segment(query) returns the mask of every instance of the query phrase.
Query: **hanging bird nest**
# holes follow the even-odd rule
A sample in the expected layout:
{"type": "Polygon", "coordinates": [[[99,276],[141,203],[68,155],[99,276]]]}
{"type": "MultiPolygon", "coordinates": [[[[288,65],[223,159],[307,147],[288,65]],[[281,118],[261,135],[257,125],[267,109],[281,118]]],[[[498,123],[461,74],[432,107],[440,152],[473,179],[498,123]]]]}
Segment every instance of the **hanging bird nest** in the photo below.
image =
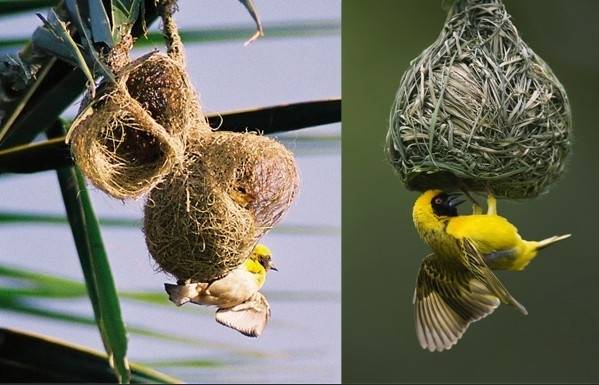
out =
{"type": "Polygon", "coordinates": [[[299,177],[293,156],[284,146],[269,138],[250,133],[216,132],[198,137],[188,146],[184,170],[173,174],[159,186],[151,191],[145,207],[144,231],[148,248],[161,270],[171,274],[180,281],[208,282],[222,277],[245,261],[256,242],[264,233],[277,223],[290,206],[298,191],[299,177]]]}
{"type": "Polygon", "coordinates": [[[167,55],[155,51],[138,58],[125,68],[122,76],[126,78],[126,86],[131,96],[140,103],[156,122],[162,126],[172,135],[180,136],[181,141],[185,143],[190,130],[210,131],[205,125],[199,124],[204,118],[196,93],[189,79],[185,68],[179,63],[167,55]]]}
{"type": "Polygon", "coordinates": [[[117,70],[115,83],[104,82],[99,88],[99,94],[94,100],[86,99],[82,104],[82,112],[72,126],[69,135],[73,155],[78,165],[95,186],[118,199],[136,198],[146,193],[155,186],[183,160],[183,150],[191,130],[209,131],[194,90],[182,65],[168,56],[157,52],[151,52],[117,70]]]}
{"type": "Polygon", "coordinates": [[[570,107],[565,90],[547,64],[527,46],[520,37],[501,0],[456,0],[439,38],[412,62],[402,78],[390,116],[390,126],[387,138],[387,152],[391,162],[408,188],[418,190],[433,188],[463,189],[481,192],[492,191],[497,197],[518,199],[534,197],[545,191],[563,172],[572,141],[572,127],[570,107]]]}
{"type": "Polygon", "coordinates": [[[138,102],[130,96],[124,84],[120,83],[117,87],[93,102],[93,106],[89,109],[84,110],[84,116],[70,130],[68,139],[71,144],[71,150],[76,163],[95,186],[114,197],[121,199],[138,197],[160,182],[163,177],[172,170],[176,163],[181,161],[183,154],[183,145],[156,122],[138,102]]]}
{"type": "Polygon", "coordinates": [[[137,198],[145,194],[158,184],[178,166],[182,166],[184,150],[190,135],[200,135],[211,131],[206,121],[185,67],[184,49],[173,16],[176,9],[176,0],[160,0],[157,5],[162,20],[168,55],[155,51],[142,56],[131,62],[129,54],[133,44],[132,36],[127,32],[106,56],[106,64],[114,73],[114,80],[105,78],[98,88],[98,96],[92,99],[89,95],[83,100],[79,115],[71,127],[67,140],[72,142],[71,147],[74,159],[83,172],[98,188],[118,199],[137,198]]]}

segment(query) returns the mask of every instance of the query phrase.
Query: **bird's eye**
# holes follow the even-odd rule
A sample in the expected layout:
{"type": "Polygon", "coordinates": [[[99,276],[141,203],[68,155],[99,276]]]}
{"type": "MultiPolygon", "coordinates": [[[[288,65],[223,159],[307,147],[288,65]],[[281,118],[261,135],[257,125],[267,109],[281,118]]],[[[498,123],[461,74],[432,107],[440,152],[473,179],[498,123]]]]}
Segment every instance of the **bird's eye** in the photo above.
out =
{"type": "Polygon", "coordinates": [[[444,202],[443,201],[441,197],[440,199],[439,197],[435,199],[435,204],[440,205],[444,202]]]}

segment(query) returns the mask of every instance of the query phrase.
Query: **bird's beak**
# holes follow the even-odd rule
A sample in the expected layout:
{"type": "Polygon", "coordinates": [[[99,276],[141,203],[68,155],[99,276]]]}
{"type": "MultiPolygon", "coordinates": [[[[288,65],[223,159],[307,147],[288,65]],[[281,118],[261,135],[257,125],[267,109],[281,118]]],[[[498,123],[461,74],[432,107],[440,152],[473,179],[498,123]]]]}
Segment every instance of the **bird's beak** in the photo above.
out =
{"type": "Polygon", "coordinates": [[[462,194],[460,193],[449,193],[448,196],[447,202],[449,206],[453,208],[458,206],[466,201],[466,200],[462,198],[462,194]]]}
{"type": "Polygon", "coordinates": [[[278,271],[278,269],[273,265],[275,264],[270,263],[269,268],[269,269],[274,271],[278,271]]]}

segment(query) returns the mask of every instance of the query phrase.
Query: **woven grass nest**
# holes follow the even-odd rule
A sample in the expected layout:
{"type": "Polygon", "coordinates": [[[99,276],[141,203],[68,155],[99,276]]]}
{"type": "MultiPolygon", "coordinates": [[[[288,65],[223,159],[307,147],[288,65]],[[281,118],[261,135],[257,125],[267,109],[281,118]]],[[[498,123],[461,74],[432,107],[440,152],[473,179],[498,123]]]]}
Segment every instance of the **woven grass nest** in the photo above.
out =
{"type": "Polygon", "coordinates": [[[433,188],[463,189],[478,192],[490,191],[500,198],[532,198],[542,193],[563,173],[572,140],[572,125],[570,107],[564,88],[546,63],[528,47],[520,37],[501,0],[457,0],[452,7],[439,38],[413,61],[402,77],[390,117],[390,126],[387,138],[387,152],[391,162],[408,188],[418,190],[433,188]]]}
{"type": "Polygon", "coordinates": [[[299,179],[295,159],[286,148],[274,140],[252,133],[215,132],[209,126],[185,70],[184,48],[172,15],[176,9],[176,0],[162,0],[157,4],[162,20],[168,55],[152,52],[131,62],[128,55],[134,42],[129,34],[106,56],[107,65],[115,74],[115,80],[106,79],[98,88],[97,97],[85,99],[67,137],[77,164],[96,187],[119,199],[147,197],[144,212],[144,231],[149,252],[161,270],[183,281],[209,282],[222,277],[245,261],[259,238],[277,223],[290,206],[298,191],[299,179]]]}
{"type": "Polygon", "coordinates": [[[284,146],[269,138],[250,133],[215,132],[198,136],[190,141],[186,154],[185,166],[180,172],[174,173],[150,193],[144,212],[144,231],[148,248],[160,269],[182,281],[210,282],[223,276],[246,260],[258,239],[280,220],[297,194],[299,182],[297,169],[293,156],[284,146]]]}
{"type": "Polygon", "coordinates": [[[117,70],[115,83],[104,82],[99,88],[98,96],[92,100],[84,100],[80,115],[71,127],[68,138],[71,143],[72,153],[77,164],[96,187],[116,198],[123,199],[140,197],[155,186],[183,160],[183,152],[190,129],[200,130],[203,116],[194,90],[189,81],[184,67],[167,55],[152,51],[117,70]]]}

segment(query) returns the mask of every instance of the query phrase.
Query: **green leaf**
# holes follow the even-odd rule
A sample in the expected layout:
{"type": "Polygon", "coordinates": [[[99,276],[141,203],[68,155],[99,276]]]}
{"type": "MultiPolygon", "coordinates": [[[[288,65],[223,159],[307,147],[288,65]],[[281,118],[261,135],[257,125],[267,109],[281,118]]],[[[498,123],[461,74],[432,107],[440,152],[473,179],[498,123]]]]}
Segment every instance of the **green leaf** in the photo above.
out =
{"type": "Polygon", "coordinates": [[[43,164],[48,166],[45,170],[50,170],[65,166],[69,166],[73,164],[69,147],[66,145],[64,136],[59,138],[53,139],[42,142],[17,146],[4,150],[0,150],[0,170],[7,172],[15,172],[28,173],[42,171],[39,167],[43,164]],[[29,159],[24,162],[23,159],[29,159]]]}
{"type": "MultiPolygon", "coordinates": [[[[115,82],[114,74],[112,72],[104,63],[100,58],[96,49],[95,43],[92,39],[92,35],[91,26],[87,23],[92,21],[85,15],[81,14],[82,10],[79,4],[78,0],[64,0],[71,22],[75,25],[80,37],[80,44],[84,47],[81,51],[85,66],[90,73],[89,67],[94,69],[90,84],[90,90],[93,97],[95,88],[94,76],[101,76],[113,83],[115,82]]],[[[82,68],[85,74],[86,69],[82,68]]]]}
{"type": "Polygon", "coordinates": [[[110,21],[103,2],[100,0],[88,0],[88,4],[91,27],[92,36],[94,43],[102,43],[111,48],[113,44],[110,21]]]}
{"type": "Polygon", "coordinates": [[[290,131],[315,126],[333,123],[341,121],[341,98],[302,102],[250,109],[231,111],[221,115],[223,121],[216,116],[209,117],[210,122],[212,127],[217,127],[221,130],[238,132],[253,131],[258,131],[266,135],[290,131]]]}
{"type": "Polygon", "coordinates": [[[29,77],[27,81],[20,84],[22,94],[20,98],[12,103],[6,103],[0,107],[6,113],[7,117],[1,121],[0,132],[0,146],[10,134],[14,123],[23,111],[27,111],[26,107],[31,100],[36,91],[40,88],[41,84],[45,81],[48,74],[54,67],[57,60],[56,58],[49,58],[39,71],[36,72],[34,81],[29,82],[32,78],[31,72],[29,72],[28,63],[20,61],[19,65],[21,68],[21,80],[25,77],[29,77]]]}
{"type": "MultiPolygon", "coordinates": [[[[47,336],[33,334],[21,331],[2,328],[0,332],[0,371],[3,381],[30,382],[114,382],[116,378],[107,362],[106,355],[88,348],[47,336]]],[[[182,383],[178,379],[159,372],[144,365],[131,363],[132,383],[182,383]]]]}
{"type": "Polygon", "coordinates": [[[142,9],[140,0],[111,0],[112,22],[112,37],[114,42],[118,43],[125,34],[130,31],[140,15],[142,9]]]}
{"type": "Polygon", "coordinates": [[[52,7],[58,4],[60,0],[0,0],[0,16],[10,15],[16,13],[23,12],[27,12],[38,9],[52,7]]]}
{"type": "MultiPolygon", "coordinates": [[[[221,130],[238,132],[253,131],[259,131],[265,134],[275,134],[315,126],[339,122],[341,118],[341,99],[329,99],[289,104],[253,109],[241,110],[208,115],[208,121],[212,127],[217,127],[221,130]]],[[[44,171],[66,166],[73,164],[69,148],[64,137],[43,142],[0,150],[0,172],[25,173],[44,171]]]]}
{"type": "Polygon", "coordinates": [[[47,130],[64,109],[68,107],[76,97],[80,95],[86,84],[86,78],[80,70],[74,70],[70,65],[57,61],[52,63],[47,74],[35,89],[31,98],[24,106],[21,113],[14,119],[14,123],[9,126],[5,125],[0,136],[0,149],[32,141],[39,133],[47,130]]]}
{"type": "MultiPolygon", "coordinates": [[[[142,327],[131,325],[128,329],[130,333],[136,335],[173,343],[221,351],[236,355],[257,358],[266,357],[270,354],[250,349],[242,348],[235,345],[213,341],[192,336],[185,336],[166,333],[142,327]]],[[[44,318],[48,320],[58,321],[87,326],[96,326],[95,318],[69,312],[44,308],[43,304],[40,303],[32,304],[27,301],[22,301],[16,298],[8,298],[0,296],[0,306],[3,311],[9,311],[44,318]]]]}
{"type": "MultiPolygon", "coordinates": [[[[51,10],[49,19],[44,18],[41,14],[36,14],[43,22],[45,26],[36,28],[33,35],[32,41],[36,48],[58,57],[72,64],[75,63],[86,77],[91,91],[93,91],[93,87],[95,83],[94,77],[85,59],[84,55],[77,44],[71,36],[66,23],[60,19],[54,10],[51,10]]],[[[80,33],[85,35],[85,29],[81,28],[80,33]]]]}
{"type": "MultiPolygon", "coordinates": [[[[82,282],[58,276],[40,273],[9,266],[0,265],[0,277],[7,278],[15,282],[17,287],[0,286],[0,297],[8,301],[19,301],[29,298],[70,299],[80,299],[87,296],[86,286],[82,282]]],[[[299,293],[292,291],[274,291],[267,291],[270,300],[275,301],[295,302],[300,301],[324,302],[335,301],[339,299],[338,293],[316,291],[303,291],[299,293]]],[[[120,291],[118,294],[121,299],[126,299],[153,305],[165,306],[173,306],[168,300],[165,292],[149,291],[120,291]]]]}
{"type": "MultiPolygon", "coordinates": [[[[40,213],[12,212],[0,212],[0,225],[14,223],[23,223],[45,225],[63,225],[69,223],[67,218],[61,215],[40,213]]],[[[337,226],[298,224],[287,224],[279,225],[271,230],[273,233],[316,236],[333,236],[340,235],[340,228],[337,226]]],[[[134,219],[113,217],[111,218],[100,218],[99,222],[102,226],[124,228],[140,229],[142,226],[142,219],[134,219]]]]}
{"type": "MultiPolygon", "coordinates": [[[[62,62],[58,61],[51,65],[46,76],[32,94],[26,104],[22,103],[25,107],[18,113],[4,105],[1,106],[12,119],[9,125],[4,125],[0,131],[0,148],[4,148],[31,142],[38,134],[47,130],[65,108],[69,106],[77,96],[81,94],[86,84],[86,78],[80,70],[75,70],[70,66],[62,62]]],[[[145,9],[145,15],[144,24],[151,24],[157,17],[156,7],[153,2],[147,2],[145,9]]],[[[132,34],[136,37],[146,31],[134,27],[132,34]]]]}
{"type": "Polygon", "coordinates": [[[248,41],[244,44],[247,45],[254,41],[258,38],[264,35],[263,28],[254,3],[253,0],[239,0],[245,7],[248,11],[255,22],[256,26],[256,32],[248,41]]]}
{"type": "MultiPolygon", "coordinates": [[[[46,225],[56,224],[61,225],[68,224],[68,218],[62,215],[39,213],[13,212],[0,212],[0,224],[20,223],[24,223],[46,225]]],[[[139,229],[142,225],[141,219],[115,218],[100,218],[99,222],[102,226],[122,228],[132,228],[139,229]]]]}
{"type": "MultiPolygon", "coordinates": [[[[119,301],[97,221],[85,184],[84,177],[76,167],[66,167],[57,170],[58,177],[67,213],[73,234],[94,312],[103,341],[111,362],[121,383],[128,383],[130,379],[130,372],[126,357],[127,347],[126,329],[122,319],[119,301]]],[[[59,122],[53,129],[52,135],[64,134],[64,130],[59,122]]]]}
{"type": "MultiPolygon", "coordinates": [[[[284,38],[293,38],[313,36],[337,35],[340,30],[340,26],[337,21],[329,20],[315,20],[299,23],[295,22],[274,24],[268,26],[268,33],[265,39],[284,38]]],[[[247,38],[248,28],[243,26],[228,26],[206,29],[182,29],[178,31],[184,43],[202,43],[237,40],[247,38]]],[[[161,33],[157,32],[152,32],[147,34],[147,38],[140,38],[136,43],[136,47],[163,44],[163,39],[161,33]]]]}
{"type": "Polygon", "coordinates": [[[28,271],[26,270],[0,265],[0,276],[14,280],[23,284],[19,287],[15,288],[9,287],[0,287],[0,296],[7,299],[13,299],[21,297],[71,298],[79,298],[87,296],[86,286],[80,282],[60,277],[28,271]]]}
{"type": "MultiPolygon", "coordinates": [[[[313,20],[300,23],[295,22],[272,24],[268,26],[268,33],[265,39],[294,38],[302,37],[338,35],[340,30],[340,26],[337,20],[313,20]]],[[[221,42],[238,40],[246,38],[249,30],[246,26],[233,25],[229,26],[217,27],[202,29],[180,29],[179,33],[184,43],[204,43],[221,42]]],[[[148,32],[146,36],[141,36],[136,42],[135,47],[160,46],[164,46],[164,38],[161,32],[148,32]]],[[[20,38],[0,39],[0,49],[5,49],[15,47],[19,47],[27,43],[29,38],[24,37],[20,38]]]]}
{"type": "Polygon", "coordinates": [[[63,24],[55,18],[55,13],[51,12],[49,20],[37,13],[38,17],[42,20],[44,25],[36,28],[33,33],[31,40],[37,52],[43,52],[50,56],[54,56],[65,62],[69,63],[73,66],[77,66],[77,53],[74,51],[79,49],[69,35],[69,40],[76,46],[74,47],[63,39],[65,38],[58,33],[61,31],[60,25],[64,28],[64,22],[63,24]]]}
{"type": "Polygon", "coordinates": [[[221,368],[231,366],[220,361],[201,359],[180,359],[178,360],[166,360],[144,361],[144,364],[150,367],[165,367],[194,368],[221,368]]]}

